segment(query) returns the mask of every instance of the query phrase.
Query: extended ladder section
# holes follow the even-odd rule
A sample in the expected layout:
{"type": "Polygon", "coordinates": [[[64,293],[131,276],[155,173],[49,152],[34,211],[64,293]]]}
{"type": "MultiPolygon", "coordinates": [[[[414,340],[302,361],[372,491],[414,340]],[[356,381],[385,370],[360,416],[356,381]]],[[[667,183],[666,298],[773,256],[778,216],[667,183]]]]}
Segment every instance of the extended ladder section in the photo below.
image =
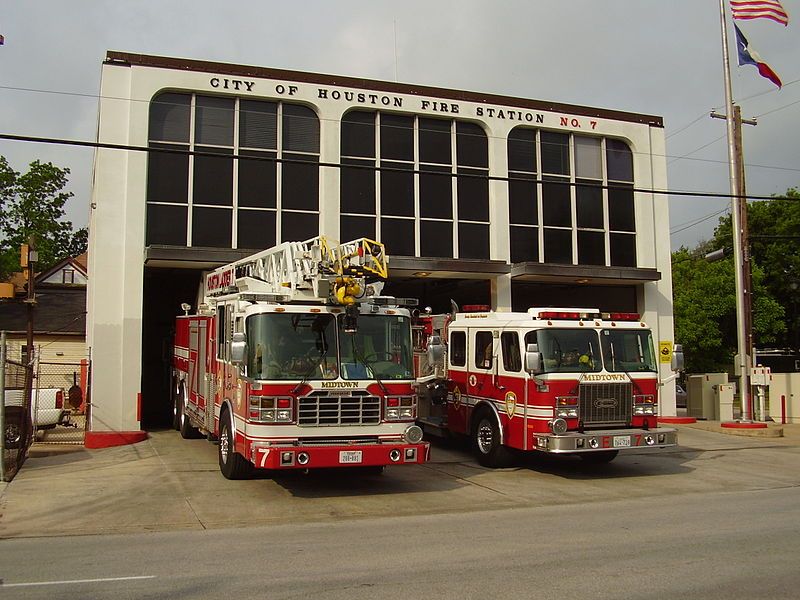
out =
{"type": "Polygon", "coordinates": [[[219,268],[206,275],[205,294],[208,299],[233,294],[253,294],[253,299],[280,302],[302,301],[350,305],[367,295],[377,295],[388,276],[387,258],[383,244],[366,238],[361,238],[343,243],[337,243],[322,236],[301,242],[285,242],[219,268]]]}

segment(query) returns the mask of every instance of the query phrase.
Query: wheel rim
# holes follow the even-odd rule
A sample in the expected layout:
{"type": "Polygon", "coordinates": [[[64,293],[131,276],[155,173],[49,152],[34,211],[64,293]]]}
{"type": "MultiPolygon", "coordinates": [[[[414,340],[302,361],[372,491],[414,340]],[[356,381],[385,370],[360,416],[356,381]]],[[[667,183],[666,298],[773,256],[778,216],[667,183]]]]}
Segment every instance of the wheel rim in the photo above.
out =
{"type": "Polygon", "coordinates": [[[484,419],[480,421],[477,429],[476,438],[478,449],[483,454],[487,454],[492,450],[494,439],[493,429],[491,424],[488,420],[484,419]]]}
{"type": "Polygon", "coordinates": [[[228,455],[230,447],[229,436],[229,430],[227,426],[225,426],[221,435],[219,441],[220,456],[223,463],[227,463],[228,459],[228,455]]]}
{"type": "Polygon", "coordinates": [[[8,425],[5,432],[6,444],[15,444],[19,442],[21,438],[21,428],[17,425],[8,425]]]}

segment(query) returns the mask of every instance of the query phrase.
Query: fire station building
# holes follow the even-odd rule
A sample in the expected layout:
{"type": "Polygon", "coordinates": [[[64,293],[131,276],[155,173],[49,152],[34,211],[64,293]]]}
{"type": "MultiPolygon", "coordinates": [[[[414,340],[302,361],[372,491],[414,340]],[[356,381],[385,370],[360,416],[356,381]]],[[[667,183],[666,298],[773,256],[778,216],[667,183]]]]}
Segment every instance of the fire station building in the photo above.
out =
{"type": "MultiPolygon", "coordinates": [[[[660,117],[581,106],[364,79],[108,51],[102,70],[90,235],[87,336],[92,358],[92,431],[133,432],[170,422],[169,359],[171,328],[183,302],[196,307],[202,272],[287,240],[304,240],[321,234],[342,241],[365,236],[384,242],[390,258],[386,294],[415,297],[435,312],[449,311],[451,299],[460,304],[486,304],[499,311],[525,310],[530,306],[569,306],[641,313],[660,343],[673,341],[668,204],[662,190],[667,189],[664,128],[660,117]]],[[[663,387],[661,413],[675,415],[673,382],[663,387]]],[[[661,363],[662,379],[669,381],[669,363],[661,363]]]]}

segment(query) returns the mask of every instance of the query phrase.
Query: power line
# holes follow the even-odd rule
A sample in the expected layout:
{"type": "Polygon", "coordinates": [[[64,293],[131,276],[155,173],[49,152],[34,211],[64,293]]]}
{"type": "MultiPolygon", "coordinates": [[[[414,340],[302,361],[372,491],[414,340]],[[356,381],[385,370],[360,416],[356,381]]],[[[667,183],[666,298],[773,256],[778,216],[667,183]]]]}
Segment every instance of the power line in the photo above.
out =
{"type": "MultiPolygon", "coordinates": [[[[191,150],[161,147],[155,148],[139,146],[88,141],[5,134],[0,134],[0,139],[15,141],[128,151],[164,154],[172,154],[196,156],[224,159],[267,162],[274,163],[310,165],[307,160],[281,158],[274,156],[255,156],[191,150]]],[[[526,177],[496,176],[464,172],[448,173],[453,178],[475,178],[493,181],[512,181],[528,180],[538,183],[576,187],[590,187],[614,190],[625,190],[633,192],[657,195],[664,195],[731,199],[731,195],[727,193],[657,189],[653,188],[638,188],[630,184],[620,183],[607,184],[565,181],[556,177],[530,180],[526,177]]],[[[319,162],[310,163],[320,167],[333,168],[361,169],[374,171],[419,174],[430,174],[447,175],[443,172],[421,169],[409,169],[388,167],[377,165],[366,165],[319,162]]],[[[769,200],[784,199],[784,197],[748,195],[742,197],[751,200],[769,200]]],[[[474,167],[466,167],[476,171],[474,167]]]]}

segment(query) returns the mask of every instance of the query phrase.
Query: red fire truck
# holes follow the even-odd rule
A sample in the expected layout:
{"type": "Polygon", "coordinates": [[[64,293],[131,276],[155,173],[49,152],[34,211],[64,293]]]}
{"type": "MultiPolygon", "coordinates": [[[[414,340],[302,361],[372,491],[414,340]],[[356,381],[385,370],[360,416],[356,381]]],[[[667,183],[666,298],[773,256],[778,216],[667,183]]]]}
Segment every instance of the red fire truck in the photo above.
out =
{"type": "Polygon", "coordinates": [[[218,440],[220,470],[227,479],[247,478],[253,469],[304,469],[334,467],[357,467],[377,473],[387,465],[423,463],[429,459],[429,444],[422,441],[422,429],[415,423],[418,401],[413,391],[411,315],[402,304],[412,302],[378,295],[387,276],[387,258],[382,244],[364,238],[338,245],[320,237],[302,242],[287,242],[212,271],[206,276],[202,302],[195,313],[177,317],[173,359],[174,425],[186,439],[203,433],[211,440],[218,440]]]}
{"type": "MultiPolygon", "coordinates": [[[[419,374],[420,415],[419,422],[426,432],[463,434],[470,437],[480,463],[491,468],[506,464],[509,449],[561,454],[573,453],[590,462],[609,462],[622,450],[649,447],[665,447],[677,445],[676,429],[658,427],[659,373],[651,331],[636,313],[601,314],[597,309],[567,308],[532,308],[524,313],[499,313],[480,307],[463,307],[470,312],[422,316],[415,328],[415,365],[419,374]]],[[[677,347],[672,368],[678,368],[683,355],[677,347]]]]}

